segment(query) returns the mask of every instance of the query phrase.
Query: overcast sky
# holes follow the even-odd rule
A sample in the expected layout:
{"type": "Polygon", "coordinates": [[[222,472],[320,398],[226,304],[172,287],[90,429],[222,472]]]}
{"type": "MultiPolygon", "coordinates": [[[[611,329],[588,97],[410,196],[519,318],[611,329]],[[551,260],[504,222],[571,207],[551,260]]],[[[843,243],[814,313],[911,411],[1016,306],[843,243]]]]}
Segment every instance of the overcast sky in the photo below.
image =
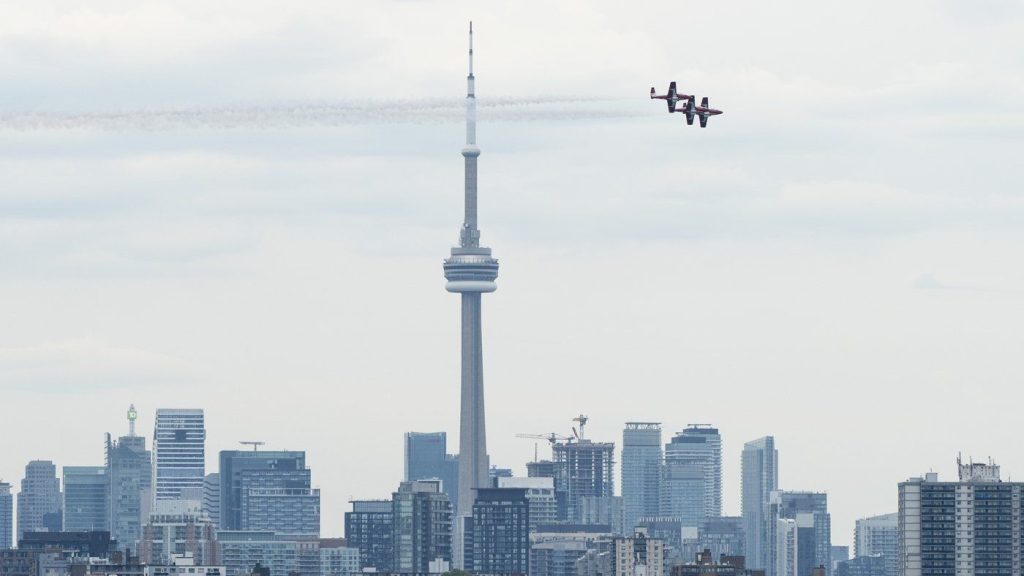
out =
{"type": "Polygon", "coordinates": [[[240,440],[264,440],[269,448],[306,450],[315,482],[322,490],[324,535],[340,535],[349,498],[387,497],[402,478],[402,432],[446,430],[457,450],[459,298],[444,291],[441,263],[461,227],[465,23],[475,20],[482,240],[502,262],[498,292],[484,297],[484,341],[491,462],[523,473],[535,447],[516,433],[569,433],[573,415],[589,414],[588,437],[620,443],[624,421],[661,421],[666,439],[689,423],[715,423],[723,435],[725,512],[739,514],[739,461],[743,442],[768,434],[777,437],[782,488],[828,491],[835,545],[850,543],[855,518],[896,511],[896,483],[932,469],[952,478],[956,454],[999,460],[1005,477],[1024,478],[1024,454],[1019,450],[1024,308],[1024,35],[1024,2],[1012,0],[645,2],[596,1],[522,2],[140,2],[6,2],[0,36],[0,478],[18,484],[28,459],[53,459],[59,466],[103,464],[102,434],[126,432],[125,410],[134,401],[148,437],[157,407],[203,407],[207,414],[209,466],[240,440]],[[702,130],[646,98],[652,84],[662,91],[671,79],[725,111],[702,130]]]}

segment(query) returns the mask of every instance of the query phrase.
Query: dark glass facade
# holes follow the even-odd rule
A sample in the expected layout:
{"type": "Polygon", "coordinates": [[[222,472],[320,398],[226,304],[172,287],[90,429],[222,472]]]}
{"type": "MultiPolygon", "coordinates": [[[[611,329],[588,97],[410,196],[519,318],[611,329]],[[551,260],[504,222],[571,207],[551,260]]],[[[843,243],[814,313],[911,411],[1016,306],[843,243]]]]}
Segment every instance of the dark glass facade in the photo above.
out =
{"type": "Polygon", "coordinates": [[[1013,569],[1013,487],[1009,484],[998,483],[982,484],[974,485],[974,576],[1011,576],[1013,569]]]}
{"type": "Polygon", "coordinates": [[[353,511],[345,513],[345,537],[349,547],[353,547],[359,550],[361,568],[375,568],[379,572],[391,572],[393,562],[393,544],[392,537],[393,529],[392,502],[388,500],[377,500],[373,501],[352,501],[353,511]]]}
{"type": "Polygon", "coordinates": [[[956,548],[956,485],[948,483],[923,483],[921,487],[920,513],[921,517],[921,564],[923,576],[953,576],[955,572],[956,548]]]}
{"type": "Polygon", "coordinates": [[[529,537],[529,503],[526,496],[526,489],[518,488],[477,489],[477,497],[473,505],[472,518],[468,524],[465,536],[466,565],[469,572],[483,574],[528,574],[530,548],[529,537]]]}

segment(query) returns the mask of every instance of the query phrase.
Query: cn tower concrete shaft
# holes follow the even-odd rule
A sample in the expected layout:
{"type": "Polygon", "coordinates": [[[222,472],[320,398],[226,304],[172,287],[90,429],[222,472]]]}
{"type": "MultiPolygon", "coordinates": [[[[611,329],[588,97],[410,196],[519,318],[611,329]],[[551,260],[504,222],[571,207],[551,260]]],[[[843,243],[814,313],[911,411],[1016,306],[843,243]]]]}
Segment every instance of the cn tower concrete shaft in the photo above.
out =
{"type": "Polygon", "coordinates": [[[462,151],[465,165],[465,214],[458,247],[452,248],[450,256],[444,263],[447,291],[461,294],[461,402],[459,452],[459,478],[454,547],[456,551],[454,560],[457,567],[463,567],[462,540],[462,518],[471,515],[475,489],[488,486],[489,465],[486,446],[481,319],[481,293],[495,291],[499,264],[491,255],[491,249],[480,246],[477,224],[477,160],[480,153],[475,137],[475,91],[473,70],[472,25],[470,25],[469,48],[469,73],[467,77],[467,95],[466,144],[462,151]]]}

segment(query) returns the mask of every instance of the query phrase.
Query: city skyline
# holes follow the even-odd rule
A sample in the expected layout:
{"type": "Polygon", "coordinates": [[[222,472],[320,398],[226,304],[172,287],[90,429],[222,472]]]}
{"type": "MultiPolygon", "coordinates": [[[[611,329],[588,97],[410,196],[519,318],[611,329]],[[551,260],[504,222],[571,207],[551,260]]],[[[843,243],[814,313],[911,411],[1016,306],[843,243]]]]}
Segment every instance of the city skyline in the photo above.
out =
{"type": "Polygon", "coordinates": [[[402,435],[409,431],[443,431],[458,441],[457,304],[440,288],[439,254],[454,243],[452,219],[460,204],[465,21],[474,19],[491,102],[480,98],[481,125],[487,125],[480,186],[488,238],[509,265],[486,313],[489,445],[492,463],[521,472],[534,447],[515,434],[569,433],[573,414],[589,414],[588,437],[621,445],[622,425],[635,420],[663,422],[666,440],[690,422],[711,422],[722,431],[723,513],[737,515],[742,443],[771,434],[779,444],[779,487],[827,492],[835,542],[851,543],[854,519],[895,511],[894,484],[964,454],[996,457],[1007,472],[1024,470],[1024,457],[1015,451],[1014,385],[1024,374],[1012,359],[1022,343],[1024,273],[1013,265],[1024,242],[1015,147],[1020,138],[1018,62],[1020,7],[994,0],[975,12],[954,5],[832,7],[796,2],[774,13],[751,1],[738,6],[743,24],[717,5],[680,45],[671,3],[647,13],[599,3],[519,8],[406,3],[398,19],[377,5],[358,16],[253,3],[242,18],[191,5],[57,10],[17,5],[1,27],[0,73],[9,89],[0,102],[0,144],[12,185],[0,193],[0,291],[5,329],[0,335],[0,422],[24,434],[3,433],[0,477],[17,489],[27,461],[47,458],[60,468],[102,464],[104,433],[122,435],[124,406],[140,406],[139,431],[149,436],[157,407],[204,407],[208,421],[207,466],[242,439],[306,452],[323,494],[324,533],[338,534],[348,498],[383,497],[402,476],[402,435]],[[374,102],[381,111],[333,123],[292,126],[269,119],[231,128],[181,124],[151,129],[134,125],[28,129],[10,124],[18,114],[240,108],[326,101],[374,102]],[[672,79],[706,90],[729,112],[705,131],[685,130],[650,108],[646,89],[672,79]],[[400,118],[386,111],[392,100],[442,104],[442,113],[400,118]],[[617,394],[642,386],[649,404],[624,405],[617,394]],[[907,23],[922,31],[908,42],[907,23]]]}

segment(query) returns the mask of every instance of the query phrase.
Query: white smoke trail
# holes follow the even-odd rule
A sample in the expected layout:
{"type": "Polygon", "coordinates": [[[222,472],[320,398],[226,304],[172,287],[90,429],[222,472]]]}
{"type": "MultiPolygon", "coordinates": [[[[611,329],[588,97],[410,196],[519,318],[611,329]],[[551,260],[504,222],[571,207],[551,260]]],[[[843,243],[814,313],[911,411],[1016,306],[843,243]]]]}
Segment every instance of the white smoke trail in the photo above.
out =
{"type": "MultiPolygon", "coordinates": [[[[362,124],[416,124],[461,122],[464,118],[464,101],[460,99],[421,99],[417,100],[381,100],[186,108],[175,109],[81,112],[29,112],[0,114],[0,131],[49,131],[72,130],[128,131],[156,131],[210,129],[263,129],[338,126],[362,124]]],[[[636,117],[636,110],[621,104],[626,99],[542,96],[530,98],[494,98],[478,100],[479,116],[483,120],[498,122],[520,122],[636,117]]]]}

